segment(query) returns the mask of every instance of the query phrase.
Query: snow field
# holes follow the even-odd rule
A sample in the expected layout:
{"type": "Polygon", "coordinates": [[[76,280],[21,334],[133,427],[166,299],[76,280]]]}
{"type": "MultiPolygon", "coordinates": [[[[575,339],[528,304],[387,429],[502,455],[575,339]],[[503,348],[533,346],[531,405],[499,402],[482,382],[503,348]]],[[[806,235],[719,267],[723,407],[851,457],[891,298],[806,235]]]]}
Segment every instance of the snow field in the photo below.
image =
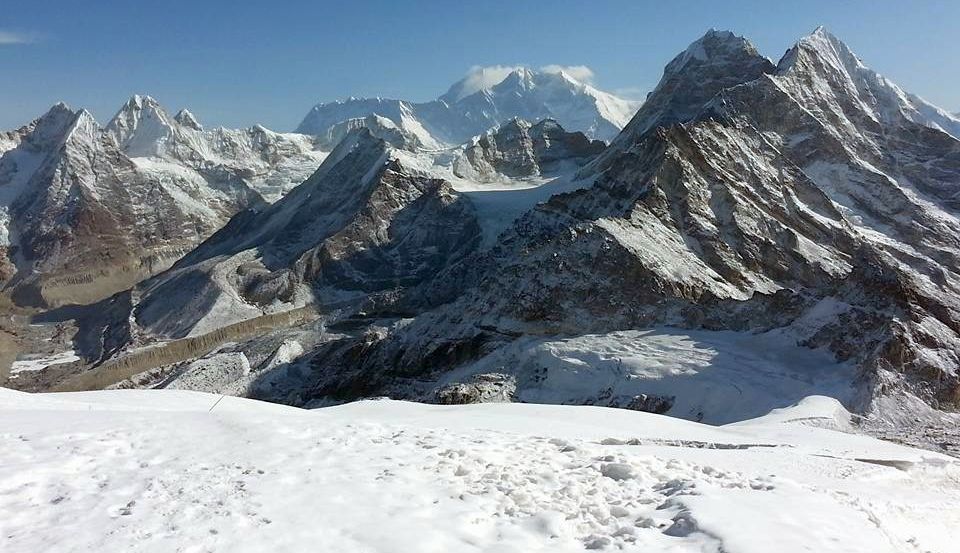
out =
{"type": "MultiPolygon", "coordinates": [[[[374,400],[311,412],[229,397],[177,391],[123,391],[35,395],[0,390],[0,542],[4,551],[332,551],[505,552],[602,550],[617,551],[947,551],[960,530],[960,469],[954,459],[853,435],[782,422],[789,410],[733,427],[714,427],[649,414],[598,408],[511,404],[443,407],[374,400]],[[900,469],[877,461],[899,462],[900,469]]],[[[836,416],[837,402],[824,398],[805,402],[798,409],[803,418],[836,416]]]]}

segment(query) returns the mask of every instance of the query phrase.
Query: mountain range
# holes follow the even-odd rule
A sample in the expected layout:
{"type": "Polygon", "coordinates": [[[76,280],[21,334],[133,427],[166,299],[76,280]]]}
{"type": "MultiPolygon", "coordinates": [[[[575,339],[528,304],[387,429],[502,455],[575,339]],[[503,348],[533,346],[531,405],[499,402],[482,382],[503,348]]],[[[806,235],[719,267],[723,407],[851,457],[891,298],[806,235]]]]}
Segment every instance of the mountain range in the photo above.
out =
{"type": "MultiPolygon", "coordinates": [[[[40,190],[4,203],[10,207],[8,288],[52,305],[80,295],[70,288],[29,284],[84,265],[58,244],[106,244],[104,228],[129,230],[122,238],[139,241],[107,249],[164,259],[118,286],[98,288],[75,317],[75,360],[16,371],[10,381],[25,389],[113,387],[179,387],[314,407],[378,395],[440,403],[504,401],[591,404],[655,412],[714,424],[755,417],[813,395],[830,395],[858,414],[861,429],[934,448],[960,452],[956,429],[960,378],[960,121],[869,69],[844,43],[820,27],[772,62],[743,37],[712,29],[667,64],[661,80],[639,108],[560,73],[514,69],[500,82],[478,90],[466,79],[432,103],[359,98],[315,106],[292,136],[261,129],[204,131],[188,111],[171,118],[151,100],[135,96],[103,130],[85,113],[58,107],[32,125],[1,137],[0,190],[40,190]],[[200,204],[220,206],[213,216],[192,218],[178,195],[196,174],[212,192],[200,204]],[[152,219],[104,220],[143,206],[166,211],[152,219]],[[77,213],[64,228],[42,218],[31,226],[28,214],[77,213]],[[274,203],[263,201],[266,182],[277,183],[274,203]],[[297,170],[312,173],[284,195],[297,170]]],[[[120,260],[118,271],[145,264],[120,260]]]]}
{"type": "Polygon", "coordinates": [[[31,123],[3,136],[0,178],[0,283],[19,304],[48,306],[95,301],[123,289],[166,268],[205,239],[239,211],[265,204],[265,199],[291,187],[311,173],[324,157],[309,136],[274,133],[260,126],[244,130],[215,129],[205,132],[191,113],[183,111],[171,118],[153,98],[133,96],[104,128],[87,112],[59,104],[31,123]]]}
{"type": "Polygon", "coordinates": [[[507,120],[518,117],[533,122],[551,118],[570,130],[583,132],[590,138],[611,140],[628,121],[641,102],[622,99],[579,81],[563,70],[540,71],[519,67],[507,73],[500,81],[486,87],[474,76],[469,76],[456,83],[437,100],[421,103],[380,98],[353,98],[314,106],[299,125],[297,132],[321,136],[337,123],[375,113],[392,121],[395,125],[417,137],[426,148],[437,149],[461,143],[507,120]]]}
{"type": "Polygon", "coordinates": [[[529,116],[535,121],[554,112],[577,126],[610,138],[625,124],[636,105],[579,82],[562,72],[547,73],[518,68],[491,86],[465,93],[465,81],[455,84],[443,100],[426,105],[380,100],[350,100],[313,108],[299,128],[303,133],[276,133],[259,125],[239,130],[220,128],[205,130],[195,115],[185,109],[171,116],[153,97],[136,95],[102,129],[86,111],[74,111],[60,103],[30,125],[0,136],[0,284],[19,304],[48,306],[96,301],[160,272],[225,224],[233,214],[276,201],[312,174],[327,154],[353,129],[362,127],[381,137],[420,149],[455,148],[446,142],[452,135],[468,139],[514,117],[529,116]],[[458,106],[456,113],[446,102],[458,106]]]}

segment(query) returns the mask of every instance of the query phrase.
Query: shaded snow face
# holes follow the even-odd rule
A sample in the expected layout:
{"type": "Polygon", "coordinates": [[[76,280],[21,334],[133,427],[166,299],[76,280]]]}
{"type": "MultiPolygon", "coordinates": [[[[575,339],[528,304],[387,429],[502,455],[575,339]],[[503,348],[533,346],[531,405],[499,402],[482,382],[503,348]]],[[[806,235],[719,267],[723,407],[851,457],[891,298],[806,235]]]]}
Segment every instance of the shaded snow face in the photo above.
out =
{"type": "Polygon", "coordinates": [[[504,373],[512,376],[516,383],[514,400],[533,403],[566,404],[591,404],[629,408],[639,395],[654,396],[665,399],[663,414],[713,424],[726,424],[765,415],[773,409],[788,406],[809,395],[825,395],[847,402],[853,398],[855,372],[851,366],[837,363],[830,353],[798,347],[795,339],[777,332],[758,334],[731,332],[685,331],[669,327],[643,331],[627,331],[562,338],[523,338],[492,354],[443,376],[440,386],[467,381],[472,374],[504,373]]]}

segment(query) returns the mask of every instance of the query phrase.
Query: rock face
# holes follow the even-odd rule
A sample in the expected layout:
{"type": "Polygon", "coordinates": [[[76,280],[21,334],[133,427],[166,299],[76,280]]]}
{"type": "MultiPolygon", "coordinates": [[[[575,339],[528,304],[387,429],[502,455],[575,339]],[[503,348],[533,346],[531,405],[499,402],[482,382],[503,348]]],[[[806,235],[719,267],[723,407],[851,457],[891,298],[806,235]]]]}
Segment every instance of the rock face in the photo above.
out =
{"type": "MultiPolygon", "coordinates": [[[[522,217],[487,254],[473,258],[454,300],[421,313],[407,324],[364,338],[363,346],[325,346],[313,355],[314,374],[302,384],[318,397],[350,398],[369,394],[415,395],[424,389],[422,382],[481,358],[525,336],[603,333],[658,325],[744,332],[774,332],[810,348],[827,348],[837,361],[856,368],[854,409],[895,420],[919,398],[933,407],[954,408],[960,399],[960,228],[956,203],[960,174],[960,142],[951,133],[952,119],[867,69],[841,42],[820,28],[793,47],[776,66],[761,56],[750,43],[729,33],[711,31],[666,66],[663,80],[618,138],[580,173],[594,185],[551,198],[522,217]]],[[[527,172],[534,170],[522,133],[514,133],[518,158],[474,155],[527,172]]]]}
{"type": "Polygon", "coordinates": [[[493,85],[477,87],[473,78],[469,77],[453,85],[448,92],[435,101],[423,103],[377,98],[355,98],[314,106],[306,116],[296,132],[324,137],[336,126],[346,121],[376,115],[388,119],[401,129],[415,136],[425,148],[432,149],[456,145],[514,118],[535,121],[554,119],[567,130],[582,132],[592,139],[610,140],[620,131],[641,103],[622,99],[581,82],[564,72],[550,72],[516,68],[493,85]]]}
{"type": "Polygon", "coordinates": [[[511,376],[500,374],[481,374],[474,377],[471,382],[452,384],[437,390],[435,401],[440,404],[450,405],[501,402],[513,402],[516,383],[511,376]]]}
{"type": "Polygon", "coordinates": [[[480,182],[494,182],[506,178],[525,178],[534,177],[556,170],[561,163],[582,165],[604,150],[605,144],[598,140],[590,140],[582,132],[568,133],[555,121],[547,119],[533,125],[520,119],[513,119],[470,142],[453,164],[453,171],[456,176],[480,182]]]}

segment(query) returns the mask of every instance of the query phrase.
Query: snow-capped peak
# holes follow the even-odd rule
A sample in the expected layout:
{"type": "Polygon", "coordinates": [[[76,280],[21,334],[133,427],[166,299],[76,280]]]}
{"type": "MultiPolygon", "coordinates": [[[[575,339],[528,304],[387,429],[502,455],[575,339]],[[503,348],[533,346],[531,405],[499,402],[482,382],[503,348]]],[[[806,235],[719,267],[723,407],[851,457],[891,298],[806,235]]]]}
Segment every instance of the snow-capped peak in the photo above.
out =
{"type": "Polygon", "coordinates": [[[687,120],[700,113],[705,105],[720,91],[756,79],[762,75],[776,70],[774,64],[760,53],[750,41],[729,31],[710,29],[667,64],[662,77],[656,88],[649,94],[646,101],[615,142],[624,145],[631,144],[641,135],[653,128],[687,120]]]}
{"type": "Polygon", "coordinates": [[[850,49],[846,44],[830,33],[822,26],[818,26],[814,32],[800,39],[788,53],[780,60],[779,68],[781,72],[788,70],[798,63],[802,63],[802,56],[815,56],[830,64],[835,68],[847,71],[851,71],[867,67],[862,62],[850,49]]]}
{"type": "Polygon", "coordinates": [[[52,148],[54,144],[63,144],[71,140],[93,141],[100,130],[99,125],[91,114],[84,109],[74,110],[63,102],[59,102],[31,124],[32,130],[26,140],[38,149],[47,149],[52,148]]]}
{"type": "Polygon", "coordinates": [[[489,89],[501,83],[510,75],[521,68],[517,66],[504,66],[497,65],[485,67],[473,67],[464,78],[453,84],[445,94],[441,96],[440,100],[450,105],[454,104],[467,97],[483,90],[489,89]]]}
{"type": "Polygon", "coordinates": [[[77,112],[73,123],[69,131],[69,135],[75,137],[83,137],[84,140],[91,141],[97,139],[101,129],[98,123],[90,112],[85,109],[81,109],[77,112]]]}
{"type": "Polygon", "coordinates": [[[528,91],[536,87],[535,78],[535,73],[527,68],[520,67],[510,73],[504,80],[497,84],[494,88],[501,89],[512,89],[516,91],[528,91]]]}
{"type": "Polygon", "coordinates": [[[169,138],[177,124],[157,101],[149,96],[137,94],[131,97],[118,112],[105,128],[108,135],[112,137],[116,144],[130,155],[140,157],[150,157],[159,155],[161,144],[169,138]]]}
{"type": "Polygon", "coordinates": [[[47,140],[59,138],[65,134],[70,127],[76,120],[80,111],[74,111],[66,103],[59,102],[51,107],[46,113],[36,120],[32,135],[37,140],[46,142],[47,140]]]}
{"type": "Polygon", "coordinates": [[[777,74],[790,81],[795,78],[799,79],[793,88],[840,99],[844,102],[851,102],[877,122],[889,122],[901,116],[916,123],[939,129],[955,137],[960,137],[960,120],[917,96],[906,92],[894,83],[866,66],[856,54],[843,42],[821,26],[811,34],[802,38],[784,56],[777,66],[777,74]],[[815,82],[812,88],[797,88],[801,82],[815,82]]]}
{"type": "Polygon", "coordinates": [[[665,76],[681,71],[689,65],[696,66],[707,64],[713,64],[736,63],[744,59],[753,59],[760,56],[755,46],[748,40],[729,31],[720,31],[711,28],[700,38],[689,45],[686,50],[672,60],[666,67],[664,71],[665,76]]]}
{"type": "Polygon", "coordinates": [[[173,119],[183,126],[194,130],[201,131],[204,129],[192,112],[184,108],[179,111],[174,117],[173,119]]]}
{"type": "Polygon", "coordinates": [[[475,68],[463,79],[454,84],[440,99],[450,105],[455,104],[475,94],[513,92],[524,93],[532,90],[545,82],[563,83],[576,88],[584,89],[589,85],[572,75],[561,66],[551,66],[542,70],[536,70],[522,66],[490,66],[492,67],[475,68]]]}

